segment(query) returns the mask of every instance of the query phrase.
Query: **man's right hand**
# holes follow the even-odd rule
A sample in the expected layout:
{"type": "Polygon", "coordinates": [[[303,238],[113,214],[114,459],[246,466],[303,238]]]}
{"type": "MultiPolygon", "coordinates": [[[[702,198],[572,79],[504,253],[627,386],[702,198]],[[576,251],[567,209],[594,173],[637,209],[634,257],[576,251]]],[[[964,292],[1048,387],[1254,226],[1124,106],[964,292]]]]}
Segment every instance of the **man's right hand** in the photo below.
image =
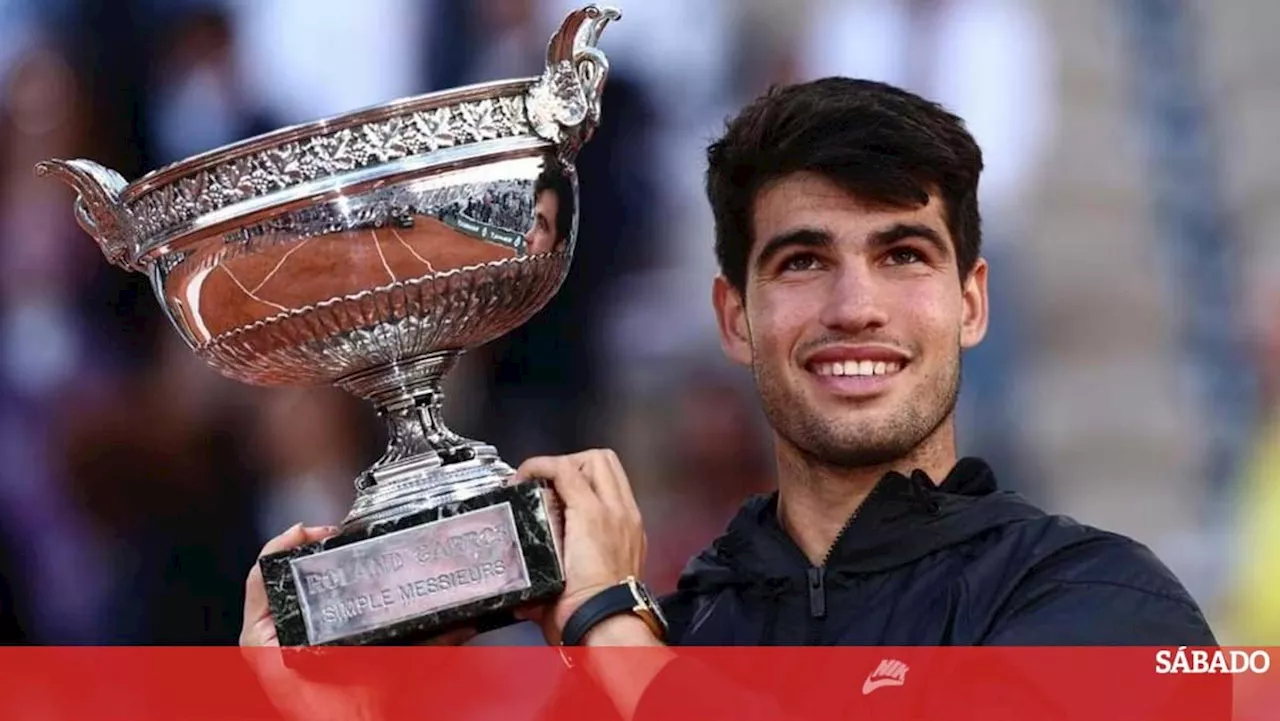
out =
{"type": "MultiPolygon", "coordinates": [[[[382,701],[373,690],[356,684],[344,685],[317,682],[306,678],[284,664],[274,622],[271,615],[260,565],[255,561],[246,581],[244,616],[239,642],[244,656],[273,705],[288,719],[305,719],[309,721],[352,719],[359,721],[378,718],[382,701]]],[[[318,541],[337,533],[337,527],[307,527],[297,524],[266,543],[258,558],[318,541]]],[[[461,629],[430,640],[424,645],[460,645],[475,635],[474,631],[461,629]]]]}

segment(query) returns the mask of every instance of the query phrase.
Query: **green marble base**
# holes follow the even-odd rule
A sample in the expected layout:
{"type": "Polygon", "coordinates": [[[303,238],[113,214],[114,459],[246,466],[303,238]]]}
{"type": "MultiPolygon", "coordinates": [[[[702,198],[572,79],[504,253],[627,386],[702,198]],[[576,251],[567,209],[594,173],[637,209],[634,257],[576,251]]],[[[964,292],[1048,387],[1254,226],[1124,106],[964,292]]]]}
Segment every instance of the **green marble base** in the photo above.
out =
{"type": "Polygon", "coordinates": [[[271,611],[281,646],[374,645],[413,645],[455,628],[468,627],[484,632],[516,622],[512,612],[519,607],[556,598],[565,585],[559,556],[553,496],[544,483],[530,482],[501,488],[480,496],[377,523],[292,550],[266,556],[260,560],[271,611]]]}

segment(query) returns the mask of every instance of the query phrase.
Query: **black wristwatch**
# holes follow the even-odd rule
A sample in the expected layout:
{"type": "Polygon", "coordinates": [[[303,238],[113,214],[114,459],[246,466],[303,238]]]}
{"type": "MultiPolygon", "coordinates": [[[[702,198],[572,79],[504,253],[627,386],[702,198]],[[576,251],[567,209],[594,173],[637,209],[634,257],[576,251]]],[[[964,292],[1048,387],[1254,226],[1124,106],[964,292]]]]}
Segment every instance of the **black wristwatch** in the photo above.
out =
{"type": "Polygon", "coordinates": [[[632,613],[641,618],[659,640],[665,641],[668,630],[668,625],[659,605],[653,598],[645,584],[633,577],[628,577],[619,584],[603,591],[589,599],[573,613],[562,630],[562,644],[566,646],[579,646],[588,632],[604,620],[623,613],[632,613]]]}

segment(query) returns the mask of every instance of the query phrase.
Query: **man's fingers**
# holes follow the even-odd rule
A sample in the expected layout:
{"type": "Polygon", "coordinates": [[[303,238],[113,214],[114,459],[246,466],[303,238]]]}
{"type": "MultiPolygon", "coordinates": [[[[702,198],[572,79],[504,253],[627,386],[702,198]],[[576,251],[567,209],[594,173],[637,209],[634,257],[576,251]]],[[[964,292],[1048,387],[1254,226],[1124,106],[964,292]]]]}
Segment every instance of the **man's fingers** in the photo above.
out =
{"type": "Polygon", "coordinates": [[[638,508],[634,495],[634,491],[630,484],[629,480],[620,459],[616,453],[610,450],[606,450],[603,454],[606,460],[619,480],[623,497],[629,507],[634,508],[638,508]]]}
{"type": "Polygon", "coordinates": [[[635,519],[640,519],[641,515],[638,504],[635,498],[634,491],[619,457],[614,451],[606,449],[600,453],[611,470],[617,486],[620,499],[623,507],[635,519]]]}
{"type": "MultiPolygon", "coordinates": [[[[248,629],[267,612],[268,603],[260,565],[256,562],[251,566],[246,582],[244,612],[244,629],[248,629]]],[[[267,555],[300,545],[305,542],[306,537],[301,521],[268,541],[259,552],[258,560],[267,555]]]]}
{"type": "MultiPolygon", "coordinates": [[[[258,637],[264,622],[269,613],[269,606],[260,565],[256,561],[252,566],[246,579],[242,642],[260,643],[265,640],[258,637]]],[[[267,542],[260,551],[258,558],[320,540],[336,533],[338,529],[332,526],[305,527],[300,522],[267,542]]]]}
{"type": "MultiPolygon", "coordinates": [[[[300,522],[270,540],[263,546],[258,555],[258,559],[271,554],[280,552],[323,539],[337,532],[337,526],[306,527],[300,522]]],[[[260,566],[256,562],[252,567],[247,581],[246,594],[246,607],[252,599],[265,603],[265,592],[262,587],[260,566]],[[261,599],[253,598],[255,591],[261,594],[261,599]]]]}
{"type": "Polygon", "coordinates": [[[625,501],[621,486],[625,484],[624,477],[620,477],[615,469],[609,462],[605,451],[590,451],[572,457],[588,478],[592,488],[603,504],[616,513],[625,510],[625,501]]]}
{"type": "Polygon", "coordinates": [[[299,522],[266,542],[259,553],[259,558],[295,547],[306,542],[306,534],[304,524],[299,522]]]}
{"type": "Polygon", "coordinates": [[[517,470],[516,477],[519,480],[542,478],[551,482],[566,507],[580,509],[593,506],[599,501],[587,477],[571,459],[562,457],[535,457],[525,461],[517,470]]]}
{"type": "Polygon", "coordinates": [[[527,480],[531,478],[545,478],[553,483],[566,505],[573,506],[588,503],[593,499],[612,509],[626,512],[628,516],[639,517],[639,511],[625,471],[615,453],[609,450],[593,450],[568,456],[558,457],[536,457],[528,460],[517,470],[517,480],[527,480]]]}

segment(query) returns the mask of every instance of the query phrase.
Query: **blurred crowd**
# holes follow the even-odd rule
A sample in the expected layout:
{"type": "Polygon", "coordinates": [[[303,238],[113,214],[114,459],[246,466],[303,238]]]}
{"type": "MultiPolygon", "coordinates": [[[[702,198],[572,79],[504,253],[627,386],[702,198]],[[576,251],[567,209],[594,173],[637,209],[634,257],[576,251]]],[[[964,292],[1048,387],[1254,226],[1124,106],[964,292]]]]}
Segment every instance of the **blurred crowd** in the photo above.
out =
{"type": "MultiPolygon", "coordinates": [[[[70,190],[33,174],[34,163],[50,157],[91,157],[130,178],[186,156],[277,127],[437,89],[541,72],[547,39],[574,2],[547,0],[0,0],[0,589],[1,639],[15,643],[232,643],[238,634],[244,578],[262,542],[295,522],[336,524],[351,503],[354,477],[382,450],[382,430],[371,409],[331,388],[270,389],[241,387],[205,368],[166,326],[145,279],[111,268],[72,219],[70,190]]],[[[470,354],[449,380],[446,415],[457,431],[494,442],[508,461],[604,445],[618,449],[632,477],[651,538],[650,582],[669,591],[688,557],[716,535],[745,495],[770,489],[772,454],[749,375],[721,359],[710,306],[711,229],[701,190],[705,144],[734,109],[774,83],[842,73],[891,81],[938,99],[965,116],[987,155],[983,192],[987,257],[992,260],[993,328],[985,344],[965,360],[961,412],[962,452],[991,459],[1006,486],[1052,505],[1070,482],[1031,434],[1044,394],[1024,392],[1050,319],[1062,311],[1035,274],[1043,271],[1043,187],[1062,151],[1067,96],[1077,78],[1060,34],[1043,2],[1002,0],[642,0],[621,3],[623,20],[606,31],[602,44],[612,63],[601,128],[581,156],[580,240],[570,277],[554,301],[523,329],[470,354]]],[[[1235,373],[1263,372],[1231,482],[1214,484],[1193,468],[1185,506],[1227,510],[1189,514],[1194,550],[1169,562],[1194,576],[1205,554],[1214,570],[1192,588],[1240,642],[1280,642],[1280,451],[1280,325],[1258,303],[1280,310],[1280,292],[1251,283],[1247,321],[1225,316],[1213,321],[1241,330],[1242,355],[1230,357],[1235,373]]],[[[1160,274],[1159,239],[1148,249],[1092,258],[1084,264],[1132,263],[1127,273],[1160,274]]],[[[1085,384],[1075,394],[1115,395],[1121,388],[1085,384]]],[[[1070,425],[1049,432],[1058,448],[1070,425]]]]}

